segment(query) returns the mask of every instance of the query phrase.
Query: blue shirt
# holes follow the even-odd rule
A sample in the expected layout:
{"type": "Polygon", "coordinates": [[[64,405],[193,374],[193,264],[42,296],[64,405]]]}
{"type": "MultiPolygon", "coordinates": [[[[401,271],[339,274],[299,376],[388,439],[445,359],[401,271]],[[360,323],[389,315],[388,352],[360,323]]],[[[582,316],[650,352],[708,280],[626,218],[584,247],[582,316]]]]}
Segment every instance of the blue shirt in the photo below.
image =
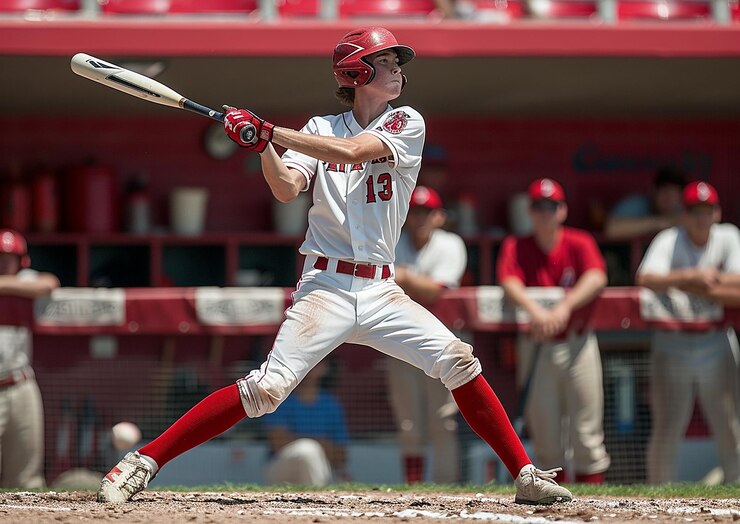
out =
{"type": "Polygon", "coordinates": [[[346,445],[349,439],[345,419],[344,411],[341,405],[334,396],[327,393],[321,392],[313,404],[304,404],[296,393],[288,397],[278,408],[275,412],[263,418],[265,428],[269,430],[283,428],[295,435],[302,437],[330,440],[337,444],[346,445]]]}
{"type": "Polygon", "coordinates": [[[653,206],[650,197],[644,194],[634,194],[626,197],[621,200],[615,205],[610,214],[612,217],[629,218],[640,218],[647,217],[653,214],[653,206]]]}

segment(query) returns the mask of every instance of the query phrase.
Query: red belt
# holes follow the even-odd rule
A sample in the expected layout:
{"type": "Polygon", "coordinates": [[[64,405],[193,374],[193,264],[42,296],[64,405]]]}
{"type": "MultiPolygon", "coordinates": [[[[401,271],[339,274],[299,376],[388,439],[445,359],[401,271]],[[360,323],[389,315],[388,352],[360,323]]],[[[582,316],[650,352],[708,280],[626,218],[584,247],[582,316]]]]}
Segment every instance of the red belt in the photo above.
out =
{"type": "Polygon", "coordinates": [[[14,371],[4,378],[0,380],[0,388],[4,388],[12,386],[34,377],[33,371],[28,368],[23,368],[23,369],[14,371]]]}
{"type": "MultiPolygon", "coordinates": [[[[378,268],[381,268],[381,279],[388,279],[391,275],[391,270],[389,265],[378,266],[371,264],[356,264],[341,260],[337,260],[336,268],[336,272],[355,276],[355,277],[371,279],[375,278],[376,273],[378,268]]],[[[329,259],[322,257],[318,257],[313,267],[320,270],[328,270],[329,259]]]]}

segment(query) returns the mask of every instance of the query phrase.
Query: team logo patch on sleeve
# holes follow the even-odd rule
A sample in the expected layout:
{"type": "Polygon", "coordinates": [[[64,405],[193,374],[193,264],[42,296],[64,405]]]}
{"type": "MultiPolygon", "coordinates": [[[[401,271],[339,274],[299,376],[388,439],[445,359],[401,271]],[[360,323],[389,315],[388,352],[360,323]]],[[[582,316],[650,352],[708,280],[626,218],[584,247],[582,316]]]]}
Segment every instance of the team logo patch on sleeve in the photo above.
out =
{"type": "Polygon", "coordinates": [[[407,125],[410,118],[411,118],[409,114],[399,110],[392,113],[387,116],[382,125],[382,129],[392,134],[400,134],[407,125]]]}

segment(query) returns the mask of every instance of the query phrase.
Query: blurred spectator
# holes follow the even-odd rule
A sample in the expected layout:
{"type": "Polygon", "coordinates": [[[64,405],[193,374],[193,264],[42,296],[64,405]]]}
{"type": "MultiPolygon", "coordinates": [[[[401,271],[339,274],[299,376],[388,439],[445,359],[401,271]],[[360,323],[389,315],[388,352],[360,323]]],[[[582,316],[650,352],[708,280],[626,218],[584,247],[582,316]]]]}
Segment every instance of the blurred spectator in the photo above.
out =
{"type": "MultiPolygon", "coordinates": [[[[655,330],[652,335],[651,380],[652,431],[648,451],[648,482],[660,483],[676,481],[675,468],[678,448],[692,414],[696,394],[718,444],[719,456],[726,483],[740,482],[740,423],[738,419],[738,342],[732,327],[684,331],[655,330]]],[[[674,288],[726,305],[740,305],[740,230],[733,224],[720,224],[721,213],[718,194],[712,186],[704,182],[694,182],[685,187],[683,194],[684,207],[683,224],[660,232],[651,243],[638,270],[637,284],[661,293],[674,288]]]]}
{"type": "MultiPolygon", "coordinates": [[[[44,420],[42,400],[31,364],[32,333],[26,326],[0,325],[0,488],[40,489],[46,485],[43,474],[44,456],[44,420]]],[[[31,270],[25,238],[14,230],[0,230],[0,295],[33,298],[49,295],[53,289],[59,286],[59,281],[54,275],[31,270]]]]}
{"type": "Polygon", "coordinates": [[[520,18],[525,15],[525,2],[518,0],[435,0],[436,11],[443,19],[465,19],[488,23],[507,23],[515,19],[520,18]]]}
{"type": "MultiPolygon", "coordinates": [[[[606,285],[605,262],[593,237],[587,232],[563,226],[568,212],[563,189],[557,182],[546,178],[534,181],[529,187],[530,213],[533,226],[533,235],[525,237],[510,236],[503,242],[497,264],[498,278],[508,298],[528,312],[531,319],[529,332],[520,334],[517,343],[518,365],[518,380],[525,398],[524,414],[536,455],[546,468],[565,462],[566,446],[572,446],[575,482],[602,483],[611,459],[604,448],[602,367],[596,336],[590,329],[576,330],[568,327],[572,312],[592,302],[606,285]],[[565,287],[565,296],[548,310],[527,294],[527,287],[565,287]],[[563,423],[568,420],[567,439],[563,434],[563,423]]],[[[564,480],[565,472],[561,472],[558,480],[564,480]]]]}
{"type": "MultiPolygon", "coordinates": [[[[422,482],[425,475],[425,458],[427,446],[431,445],[433,460],[432,481],[436,483],[453,483],[459,480],[459,454],[457,439],[456,405],[449,390],[439,381],[426,376],[422,371],[398,359],[391,358],[387,360],[389,394],[398,429],[406,483],[422,482]]],[[[442,230],[446,217],[439,194],[426,186],[417,186],[411,195],[409,212],[396,249],[396,283],[414,300],[426,306],[433,305],[445,289],[459,286],[467,261],[467,252],[463,240],[456,234],[442,230]]]]}
{"type": "Polygon", "coordinates": [[[274,413],[264,418],[272,456],[265,473],[266,481],[270,484],[291,484],[307,486],[324,486],[334,481],[348,479],[345,469],[348,435],[343,408],[337,398],[323,389],[323,383],[329,370],[329,364],[324,359],[304,378],[293,395],[289,396],[274,413]]]}
{"type": "Polygon", "coordinates": [[[444,18],[451,19],[460,17],[456,9],[457,0],[434,0],[437,12],[444,18]]]}
{"type": "Polygon", "coordinates": [[[665,167],[658,170],[653,181],[653,190],[651,195],[643,194],[634,194],[626,197],[617,203],[610,213],[605,224],[604,233],[608,239],[617,240],[627,240],[653,235],[659,231],[676,225],[680,222],[682,207],[682,191],[686,183],[685,175],[677,169],[665,167]]]}

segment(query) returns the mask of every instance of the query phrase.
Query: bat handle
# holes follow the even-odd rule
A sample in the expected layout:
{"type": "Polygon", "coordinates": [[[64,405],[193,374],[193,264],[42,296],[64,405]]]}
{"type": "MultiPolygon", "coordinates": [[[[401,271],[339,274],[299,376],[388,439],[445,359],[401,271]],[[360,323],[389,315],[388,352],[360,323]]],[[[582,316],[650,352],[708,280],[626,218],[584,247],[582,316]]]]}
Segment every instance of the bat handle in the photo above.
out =
{"type": "MultiPolygon", "coordinates": [[[[190,111],[192,111],[223,123],[224,122],[225,114],[217,111],[207,106],[202,105],[187,99],[183,99],[181,102],[181,107],[190,111]]],[[[246,143],[250,141],[249,133],[246,128],[241,130],[240,135],[242,141],[246,143]]]]}
{"type": "Polygon", "coordinates": [[[185,98],[181,99],[179,104],[182,108],[199,114],[213,119],[218,121],[223,122],[224,118],[224,114],[215,110],[211,108],[185,98]]]}

